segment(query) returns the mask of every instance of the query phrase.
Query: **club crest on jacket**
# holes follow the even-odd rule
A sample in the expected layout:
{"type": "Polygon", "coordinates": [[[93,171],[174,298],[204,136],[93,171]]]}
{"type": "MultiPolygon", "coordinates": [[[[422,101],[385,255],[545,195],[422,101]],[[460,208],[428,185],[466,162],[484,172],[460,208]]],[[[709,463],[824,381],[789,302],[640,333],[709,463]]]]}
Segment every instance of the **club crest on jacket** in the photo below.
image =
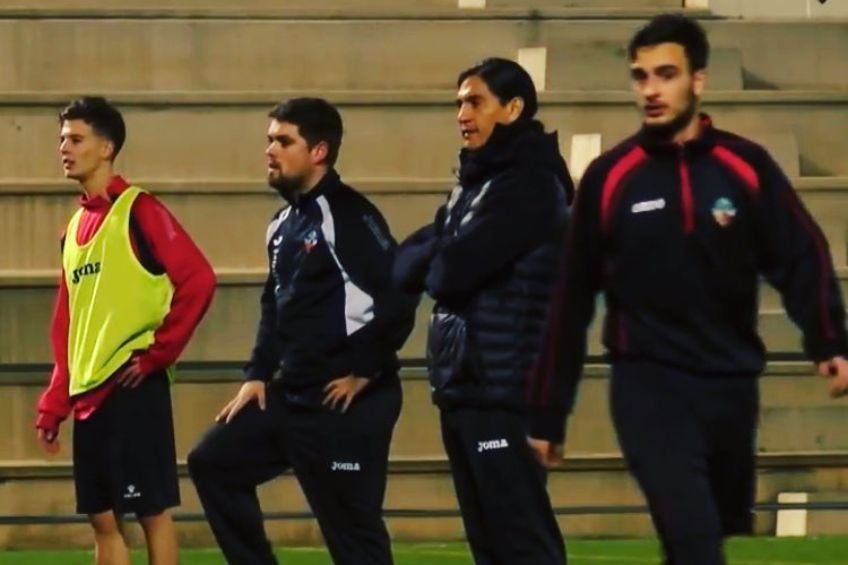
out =
{"type": "Polygon", "coordinates": [[[713,217],[720,227],[725,228],[729,226],[733,221],[737,213],[737,210],[732,201],[725,197],[719,197],[713,205],[712,211],[713,217]]]}
{"type": "Polygon", "coordinates": [[[317,244],[318,240],[318,236],[316,231],[312,229],[307,235],[304,240],[304,249],[306,253],[311,253],[311,252],[317,244]]]}

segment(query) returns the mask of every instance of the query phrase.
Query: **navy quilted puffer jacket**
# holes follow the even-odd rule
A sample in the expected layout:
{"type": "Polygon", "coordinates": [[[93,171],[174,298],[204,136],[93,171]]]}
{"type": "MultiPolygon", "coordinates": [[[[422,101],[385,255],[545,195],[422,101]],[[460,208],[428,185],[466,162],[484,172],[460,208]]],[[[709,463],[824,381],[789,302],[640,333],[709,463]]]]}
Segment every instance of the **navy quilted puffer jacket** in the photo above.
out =
{"type": "Polygon", "coordinates": [[[434,402],[442,408],[469,406],[524,409],[526,378],[537,355],[557,267],[573,186],[567,167],[559,152],[556,134],[546,134],[540,122],[530,121],[497,127],[484,147],[475,151],[464,150],[460,155],[459,182],[433,222],[408,238],[400,247],[394,271],[395,280],[405,291],[429,293],[435,300],[428,341],[429,372],[434,402]]]}

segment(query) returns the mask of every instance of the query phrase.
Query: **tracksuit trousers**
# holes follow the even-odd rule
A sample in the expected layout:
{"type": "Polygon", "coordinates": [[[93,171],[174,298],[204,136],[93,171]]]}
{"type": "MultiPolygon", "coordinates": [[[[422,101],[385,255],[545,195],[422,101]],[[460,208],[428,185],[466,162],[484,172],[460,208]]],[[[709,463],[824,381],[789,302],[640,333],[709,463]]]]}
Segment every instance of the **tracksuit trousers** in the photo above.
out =
{"type": "Polygon", "coordinates": [[[289,404],[273,386],[269,387],[264,412],[255,402],[248,405],[228,424],[215,424],[188,457],[189,471],[218,544],[230,565],[261,565],[277,563],[264,529],[262,513],[256,487],[292,468],[317,520],[335,565],[390,565],[392,561],[390,541],[382,516],[382,509],[386,485],[389,444],[401,405],[401,389],[398,381],[361,392],[345,414],[322,407],[308,408],[289,404]]]}
{"type": "Polygon", "coordinates": [[[646,497],[654,524],[662,543],[667,565],[724,565],[723,537],[752,533],[755,490],[755,456],[759,396],[757,379],[749,375],[715,377],[688,373],[647,361],[614,360],[610,396],[613,419],[620,445],[632,473],[646,497]]]}

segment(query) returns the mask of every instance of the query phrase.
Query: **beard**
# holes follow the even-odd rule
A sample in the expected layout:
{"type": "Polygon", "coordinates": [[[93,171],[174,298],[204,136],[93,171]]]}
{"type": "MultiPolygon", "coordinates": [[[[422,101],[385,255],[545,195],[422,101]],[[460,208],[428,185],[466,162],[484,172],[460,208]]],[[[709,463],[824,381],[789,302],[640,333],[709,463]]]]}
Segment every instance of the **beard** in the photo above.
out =
{"type": "Polygon", "coordinates": [[[643,123],[643,127],[645,132],[658,141],[663,142],[669,142],[680,132],[690,124],[697,111],[698,100],[694,93],[690,90],[686,107],[677,115],[668,122],[663,124],[653,124],[643,123]]]}
{"type": "Polygon", "coordinates": [[[289,202],[294,202],[299,194],[304,191],[305,179],[303,176],[291,177],[284,176],[278,169],[277,174],[273,176],[269,174],[268,179],[269,186],[289,202]]]}

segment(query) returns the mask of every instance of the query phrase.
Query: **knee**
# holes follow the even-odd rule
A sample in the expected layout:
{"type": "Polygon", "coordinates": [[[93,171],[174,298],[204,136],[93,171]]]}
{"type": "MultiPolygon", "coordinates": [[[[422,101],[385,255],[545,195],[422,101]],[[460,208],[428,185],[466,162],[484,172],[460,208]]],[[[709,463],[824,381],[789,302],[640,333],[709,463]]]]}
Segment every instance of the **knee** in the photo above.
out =
{"type": "Polygon", "coordinates": [[[204,471],[209,468],[209,459],[204,450],[202,444],[201,444],[194,447],[189,453],[187,457],[187,465],[190,477],[195,481],[196,481],[198,477],[203,475],[204,471]]]}
{"type": "Polygon", "coordinates": [[[167,510],[165,510],[156,515],[142,516],[144,517],[139,516],[138,519],[143,529],[147,532],[164,528],[171,527],[173,523],[173,519],[171,513],[167,510]]]}
{"type": "Polygon", "coordinates": [[[91,524],[94,531],[96,541],[104,541],[115,540],[119,538],[123,538],[123,531],[120,523],[112,513],[97,515],[90,517],[91,524]]]}

